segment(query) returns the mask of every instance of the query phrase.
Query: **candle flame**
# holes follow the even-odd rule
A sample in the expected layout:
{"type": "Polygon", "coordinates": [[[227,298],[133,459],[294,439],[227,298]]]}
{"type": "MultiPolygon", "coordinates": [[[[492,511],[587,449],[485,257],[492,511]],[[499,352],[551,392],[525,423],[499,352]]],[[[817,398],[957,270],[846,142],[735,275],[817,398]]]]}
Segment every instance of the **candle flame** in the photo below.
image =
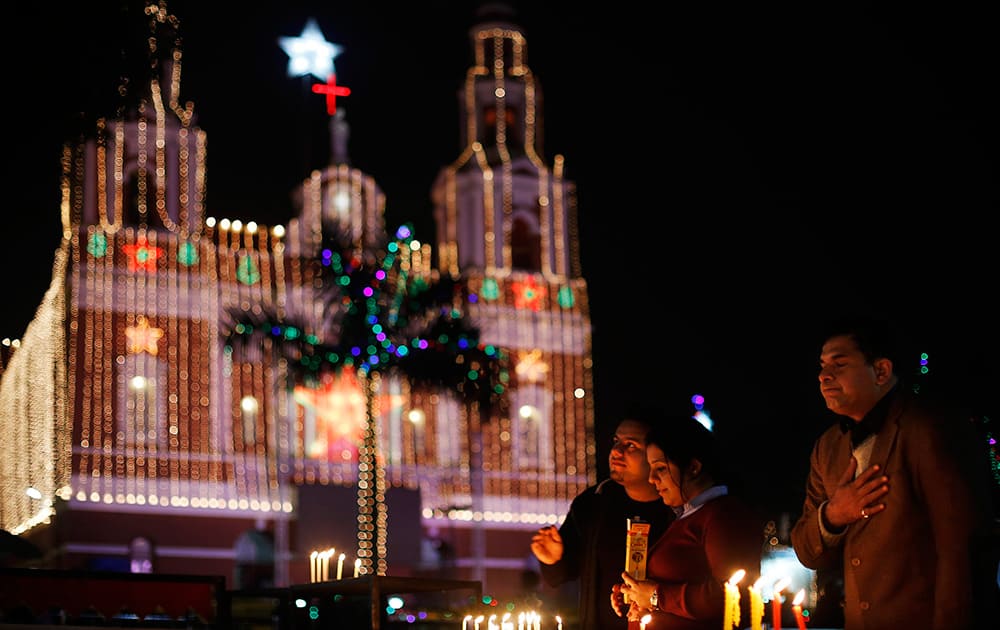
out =
{"type": "Polygon", "coordinates": [[[734,573],[728,581],[730,584],[735,585],[739,583],[746,575],[746,570],[740,569],[734,573]]]}
{"type": "Polygon", "coordinates": [[[805,598],[805,589],[800,589],[796,595],[793,601],[793,605],[801,605],[805,598]]]}
{"type": "Polygon", "coordinates": [[[775,596],[780,595],[781,591],[785,589],[789,585],[791,581],[789,577],[783,577],[776,582],[773,587],[773,591],[775,596]]]}
{"type": "Polygon", "coordinates": [[[649,614],[645,614],[640,620],[640,630],[645,630],[647,624],[652,620],[652,616],[649,614]]]}

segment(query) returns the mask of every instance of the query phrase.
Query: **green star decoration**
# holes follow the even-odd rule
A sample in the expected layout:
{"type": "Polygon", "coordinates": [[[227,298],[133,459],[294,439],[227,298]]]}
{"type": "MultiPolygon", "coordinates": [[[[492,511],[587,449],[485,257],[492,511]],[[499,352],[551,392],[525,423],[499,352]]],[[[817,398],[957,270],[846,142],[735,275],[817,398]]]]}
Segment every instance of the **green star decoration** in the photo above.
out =
{"type": "Polygon", "coordinates": [[[487,300],[496,300],[499,296],[499,292],[498,285],[495,279],[491,278],[485,278],[483,281],[481,293],[482,297],[487,300]]]}
{"type": "Polygon", "coordinates": [[[571,308],[575,302],[575,298],[572,289],[569,287],[561,287],[558,291],[557,298],[558,304],[563,308],[571,308]]]}
{"type": "Polygon", "coordinates": [[[239,281],[246,285],[251,285],[256,283],[261,279],[261,275],[251,256],[244,254],[239,259],[237,266],[236,276],[239,281]]]}
{"type": "Polygon", "coordinates": [[[95,233],[88,238],[87,251],[96,258],[101,258],[106,255],[108,247],[107,238],[103,233],[95,233]]]}
{"type": "Polygon", "coordinates": [[[191,266],[195,264],[199,261],[198,251],[196,245],[190,242],[184,242],[179,248],[177,260],[185,266],[191,266]]]}

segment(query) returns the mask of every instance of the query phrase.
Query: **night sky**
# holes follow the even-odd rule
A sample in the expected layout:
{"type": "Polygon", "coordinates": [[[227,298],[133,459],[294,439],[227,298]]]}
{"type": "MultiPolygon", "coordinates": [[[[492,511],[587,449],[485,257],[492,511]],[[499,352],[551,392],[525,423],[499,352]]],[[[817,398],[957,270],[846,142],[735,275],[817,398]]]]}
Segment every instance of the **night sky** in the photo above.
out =
{"type": "MultiPolygon", "coordinates": [[[[1000,357],[998,296],[998,105],[993,94],[999,55],[985,7],[853,10],[797,4],[776,8],[623,1],[611,3],[513,2],[528,41],[528,63],[543,88],[544,156],[565,155],[567,177],[577,182],[583,267],[590,291],[600,463],[605,469],[608,438],[627,401],[636,398],[683,409],[692,394],[700,393],[757,500],[770,511],[799,510],[811,441],[832,421],[816,388],[815,328],[827,316],[871,308],[895,319],[931,360],[927,385],[996,416],[1000,357]]],[[[323,2],[264,3],[172,2],[184,40],[183,100],[194,100],[198,125],[208,133],[208,214],[274,225],[292,217],[291,191],[330,158],[324,100],[309,91],[310,78],[290,78],[278,37],[299,35],[308,17],[316,17],[326,39],[345,48],[335,61],[339,83],[353,90],[337,104],[348,112],[352,164],[373,176],[387,195],[386,227],[413,221],[418,238],[433,242],[430,189],[434,176],[459,154],[458,92],[471,59],[470,35],[476,2],[323,2]]],[[[7,105],[5,191],[8,247],[2,250],[3,288],[10,296],[0,314],[0,336],[20,337],[47,287],[59,235],[59,151],[80,118],[112,113],[127,42],[119,1],[91,3],[21,3],[9,13],[2,65],[7,105]]]]}

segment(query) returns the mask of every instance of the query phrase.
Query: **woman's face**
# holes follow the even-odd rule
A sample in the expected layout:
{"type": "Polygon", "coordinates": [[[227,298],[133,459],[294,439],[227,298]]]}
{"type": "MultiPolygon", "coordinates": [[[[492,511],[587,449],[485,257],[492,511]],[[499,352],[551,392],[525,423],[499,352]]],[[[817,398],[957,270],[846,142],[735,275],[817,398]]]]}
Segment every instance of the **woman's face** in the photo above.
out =
{"type": "Polygon", "coordinates": [[[673,507],[683,506],[685,502],[682,493],[681,484],[681,472],[677,465],[667,459],[662,451],[658,446],[651,444],[646,446],[646,455],[650,470],[649,482],[655,486],[665,505],[673,507]]]}

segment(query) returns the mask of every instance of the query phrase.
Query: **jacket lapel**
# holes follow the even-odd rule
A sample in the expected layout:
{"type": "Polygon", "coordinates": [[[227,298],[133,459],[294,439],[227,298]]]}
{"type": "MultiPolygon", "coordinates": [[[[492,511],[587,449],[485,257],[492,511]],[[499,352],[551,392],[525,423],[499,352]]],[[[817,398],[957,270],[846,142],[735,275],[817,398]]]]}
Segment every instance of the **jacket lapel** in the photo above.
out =
{"type": "Polygon", "coordinates": [[[903,397],[897,396],[892,402],[881,430],[877,433],[868,466],[878,464],[884,473],[886,469],[889,457],[895,449],[899,430],[899,425],[904,406],[903,397]]]}

